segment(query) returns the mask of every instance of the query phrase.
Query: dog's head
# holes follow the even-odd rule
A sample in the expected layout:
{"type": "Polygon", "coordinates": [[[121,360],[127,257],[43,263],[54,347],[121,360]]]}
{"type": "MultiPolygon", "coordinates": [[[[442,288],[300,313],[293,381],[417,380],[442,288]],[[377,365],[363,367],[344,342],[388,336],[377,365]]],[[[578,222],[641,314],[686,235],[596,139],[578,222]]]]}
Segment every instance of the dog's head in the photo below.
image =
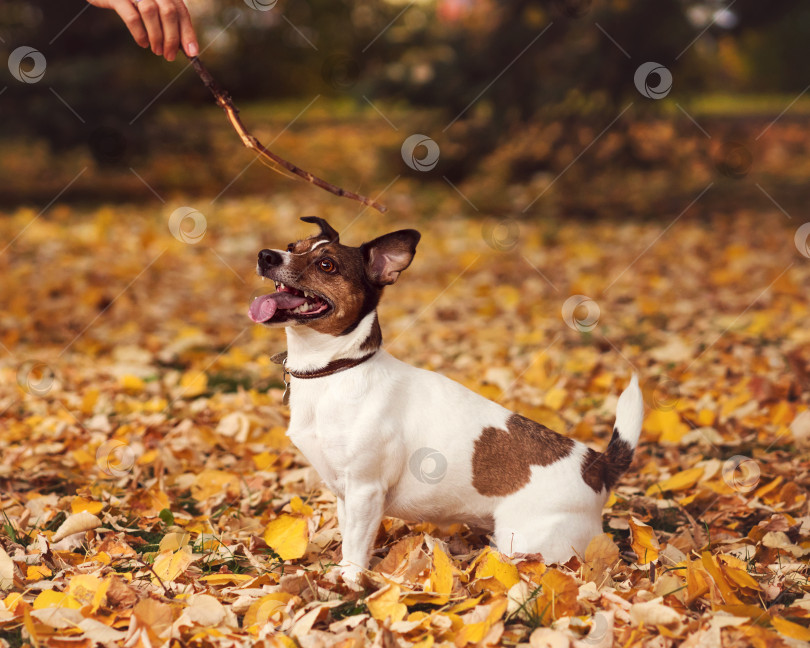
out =
{"type": "Polygon", "coordinates": [[[305,325],[317,331],[333,335],[339,335],[352,331],[365,316],[374,310],[379,302],[384,286],[394,283],[401,272],[411,264],[420,235],[418,231],[409,229],[392,232],[356,247],[340,244],[338,233],[323,218],[305,217],[301,221],[317,224],[320,228],[319,234],[289,244],[286,250],[264,249],[259,252],[257,271],[260,276],[275,282],[276,291],[259,297],[252,302],[248,315],[255,322],[271,326],[292,326],[305,325]]]}

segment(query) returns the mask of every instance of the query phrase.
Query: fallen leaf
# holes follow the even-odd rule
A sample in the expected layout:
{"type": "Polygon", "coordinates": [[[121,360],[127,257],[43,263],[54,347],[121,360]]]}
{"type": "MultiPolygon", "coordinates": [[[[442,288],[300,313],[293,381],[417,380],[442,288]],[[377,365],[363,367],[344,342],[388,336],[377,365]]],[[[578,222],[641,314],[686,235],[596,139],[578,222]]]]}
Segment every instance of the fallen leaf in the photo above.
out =
{"type": "Polygon", "coordinates": [[[638,564],[644,565],[654,561],[658,558],[659,550],[659,544],[654,531],[650,526],[642,522],[634,517],[630,517],[629,523],[631,534],[631,545],[638,558],[638,564]]]}
{"type": "Polygon", "coordinates": [[[540,580],[541,589],[534,602],[538,623],[545,625],[549,625],[554,621],[562,617],[571,616],[577,613],[579,609],[578,599],[579,585],[573,577],[557,569],[549,569],[540,580]]]}
{"type": "Polygon", "coordinates": [[[648,625],[663,626],[675,632],[680,629],[684,621],[684,616],[672,608],[662,603],[661,598],[650,601],[633,604],[630,608],[630,616],[634,623],[638,625],[648,625]]]}
{"type": "Polygon", "coordinates": [[[266,543],[284,560],[294,560],[304,556],[308,543],[308,535],[306,519],[289,515],[282,515],[268,523],[264,531],[263,537],[266,543]]]}
{"type": "Polygon", "coordinates": [[[437,604],[444,604],[448,602],[453,589],[453,580],[454,569],[450,559],[436,542],[433,547],[433,557],[429,585],[431,593],[437,595],[432,600],[437,604]]]}
{"type": "Polygon", "coordinates": [[[392,622],[397,622],[402,620],[407,613],[407,607],[403,604],[399,602],[401,589],[396,584],[390,584],[373,593],[373,594],[366,599],[366,604],[372,617],[383,623],[387,618],[392,622]]]}
{"type": "Polygon", "coordinates": [[[282,592],[277,592],[263,596],[252,603],[245,614],[243,621],[243,627],[250,632],[256,633],[261,627],[268,623],[279,625],[289,616],[286,613],[287,605],[295,597],[291,594],[282,592]]]}
{"type": "Polygon", "coordinates": [[[503,559],[500,554],[492,550],[486,550],[484,557],[480,561],[475,572],[475,577],[479,582],[480,586],[490,590],[495,593],[504,593],[519,581],[519,573],[517,567],[503,559]]]}
{"type": "Polygon", "coordinates": [[[186,545],[174,551],[169,550],[161,552],[154,561],[153,568],[153,578],[158,578],[164,583],[168,583],[172,582],[185,572],[185,571],[194,560],[190,546],[186,545]]]}
{"type": "Polygon", "coordinates": [[[86,511],[81,512],[70,515],[65,520],[59,527],[51,539],[52,542],[56,543],[69,536],[97,528],[102,524],[101,520],[95,515],[86,511]]]}
{"type": "Polygon", "coordinates": [[[773,616],[771,618],[771,622],[774,628],[781,634],[792,639],[806,642],[810,642],[810,630],[806,627],[790,621],[781,617],[773,616]]]}
{"type": "Polygon", "coordinates": [[[646,492],[647,496],[661,492],[679,492],[690,488],[695,485],[704,473],[703,467],[695,467],[677,473],[671,477],[649,487],[646,492]]]}
{"type": "Polygon", "coordinates": [[[0,590],[6,591],[9,590],[13,587],[14,569],[14,563],[2,546],[0,546],[0,590]]]}
{"type": "Polygon", "coordinates": [[[609,534],[603,533],[592,539],[585,551],[583,568],[583,580],[595,582],[599,586],[603,585],[609,571],[619,560],[619,549],[613,539],[609,534]]]}

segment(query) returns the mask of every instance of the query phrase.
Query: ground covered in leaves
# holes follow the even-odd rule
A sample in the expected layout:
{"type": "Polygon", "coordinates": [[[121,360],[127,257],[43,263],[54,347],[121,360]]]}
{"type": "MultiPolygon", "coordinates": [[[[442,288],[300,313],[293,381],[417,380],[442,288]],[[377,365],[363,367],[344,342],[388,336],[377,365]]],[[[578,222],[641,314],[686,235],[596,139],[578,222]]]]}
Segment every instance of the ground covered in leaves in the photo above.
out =
{"type": "Polygon", "coordinates": [[[381,312],[386,349],[409,362],[445,373],[502,404],[602,450],[610,434],[617,396],[635,370],[643,382],[648,413],[637,457],[606,505],[603,531],[583,556],[562,566],[499,555],[480,532],[385,519],[370,570],[355,589],[343,583],[333,567],[340,557],[334,499],[287,438],[279,370],[268,358],[285,347],[283,333],[253,326],[246,316],[248,302],[262,290],[253,274],[257,249],[283,245],[312,231],[298,219],[301,187],[269,199],[83,208],[55,205],[43,216],[23,208],[0,217],[0,240],[11,242],[0,258],[0,435],[0,645],[118,646],[459,646],[789,646],[810,641],[808,446],[810,442],[810,330],[807,325],[810,252],[792,220],[775,208],[708,212],[676,218],[697,192],[654,223],[462,218],[465,202],[449,188],[427,218],[411,210],[415,181],[403,180],[387,197],[392,215],[379,215],[324,196],[317,210],[342,232],[343,241],[357,243],[397,227],[416,227],[424,233],[414,264],[387,293],[381,312]],[[170,215],[186,204],[205,215],[195,234],[186,223],[170,232],[170,215]]]}

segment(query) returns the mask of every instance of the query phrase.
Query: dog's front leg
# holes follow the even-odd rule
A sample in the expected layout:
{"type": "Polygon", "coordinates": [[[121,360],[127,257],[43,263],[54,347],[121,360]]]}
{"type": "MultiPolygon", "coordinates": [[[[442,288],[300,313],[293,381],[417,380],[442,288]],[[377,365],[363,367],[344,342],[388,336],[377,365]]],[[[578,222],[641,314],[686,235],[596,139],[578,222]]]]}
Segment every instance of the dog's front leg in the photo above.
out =
{"type": "Polygon", "coordinates": [[[338,500],[339,525],[342,533],[342,550],[341,573],[345,579],[354,581],[363,570],[367,568],[372,548],[383,514],[385,493],[380,484],[347,484],[345,498],[338,500]]]}

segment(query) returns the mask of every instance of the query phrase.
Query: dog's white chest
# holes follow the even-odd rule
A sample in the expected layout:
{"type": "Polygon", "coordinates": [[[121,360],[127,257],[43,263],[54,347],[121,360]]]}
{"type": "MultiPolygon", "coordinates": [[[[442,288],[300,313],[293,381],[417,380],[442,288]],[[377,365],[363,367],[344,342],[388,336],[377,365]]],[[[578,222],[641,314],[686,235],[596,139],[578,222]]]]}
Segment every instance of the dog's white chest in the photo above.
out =
{"type": "Polygon", "coordinates": [[[362,385],[352,385],[350,380],[337,385],[320,380],[297,380],[291,394],[291,409],[292,415],[288,435],[293,443],[305,456],[319,474],[329,489],[339,497],[343,497],[347,475],[357,451],[358,439],[351,419],[357,416],[356,402],[352,402],[357,391],[362,389],[362,385]]]}

